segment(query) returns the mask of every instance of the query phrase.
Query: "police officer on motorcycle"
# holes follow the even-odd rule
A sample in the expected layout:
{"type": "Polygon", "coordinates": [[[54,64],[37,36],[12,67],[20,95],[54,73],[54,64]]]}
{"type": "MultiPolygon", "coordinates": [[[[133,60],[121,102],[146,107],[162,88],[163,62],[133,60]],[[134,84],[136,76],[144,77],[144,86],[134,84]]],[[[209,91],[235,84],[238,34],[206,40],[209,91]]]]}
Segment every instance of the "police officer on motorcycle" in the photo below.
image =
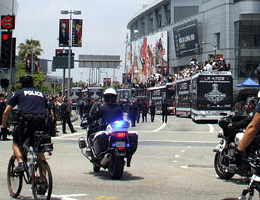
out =
{"type": "MultiPolygon", "coordinates": [[[[46,131],[46,125],[47,107],[48,109],[47,101],[43,93],[37,89],[33,87],[33,77],[29,75],[25,75],[20,78],[21,86],[22,84],[22,89],[16,92],[14,96],[10,99],[4,112],[3,117],[1,131],[6,133],[9,132],[7,128],[9,118],[13,109],[17,104],[18,108],[18,125],[14,128],[12,132],[13,138],[13,150],[19,163],[16,169],[19,173],[25,170],[25,164],[23,160],[22,151],[22,144],[26,141],[28,137],[31,145],[34,140],[34,135],[35,131],[46,131]]],[[[44,153],[38,153],[38,159],[45,159],[44,153]]]]}
{"type": "Polygon", "coordinates": [[[237,164],[240,164],[241,159],[241,155],[246,148],[252,143],[255,138],[259,133],[260,129],[260,104],[259,102],[256,106],[255,112],[253,117],[251,121],[246,128],[245,134],[244,135],[240,143],[235,152],[233,157],[234,157],[237,164]]]}
{"type": "MultiPolygon", "coordinates": [[[[116,104],[117,94],[114,88],[109,88],[107,89],[106,89],[103,95],[105,102],[105,103],[100,106],[96,112],[91,115],[91,117],[94,121],[95,120],[101,119],[101,123],[100,121],[101,126],[99,126],[99,130],[97,131],[104,130],[105,130],[108,124],[118,120],[123,120],[123,112],[120,107],[120,106],[116,104]]],[[[88,136],[94,132],[93,129],[88,131],[88,136]]]]}

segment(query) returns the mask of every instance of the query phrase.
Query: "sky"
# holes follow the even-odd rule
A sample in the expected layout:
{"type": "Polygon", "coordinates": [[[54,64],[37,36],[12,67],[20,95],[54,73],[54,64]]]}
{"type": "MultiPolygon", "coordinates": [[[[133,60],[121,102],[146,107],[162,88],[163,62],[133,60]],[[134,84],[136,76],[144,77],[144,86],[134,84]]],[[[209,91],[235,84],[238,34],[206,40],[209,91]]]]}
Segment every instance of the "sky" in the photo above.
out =
{"type": "MultiPolygon", "coordinates": [[[[59,49],[58,36],[59,38],[59,19],[68,19],[70,14],[64,15],[60,14],[60,10],[81,10],[81,15],[73,15],[73,19],[83,19],[82,47],[73,47],[73,51],[75,54],[75,59],[78,59],[78,54],[101,55],[120,55],[122,68],[116,71],[117,76],[123,72],[125,55],[125,47],[126,35],[129,31],[127,28],[127,24],[135,14],[143,8],[143,5],[150,5],[155,0],[54,0],[18,0],[19,5],[16,20],[16,25],[13,36],[17,38],[17,46],[28,39],[39,40],[44,51],[39,58],[52,60],[52,59],[55,54],[55,49],[59,49]]],[[[82,81],[87,82],[88,74],[88,70],[83,68],[78,68],[76,63],[75,68],[71,70],[71,77],[73,77],[74,81],[82,81]]],[[[57,75],[62,76],[62,70],[60,69],[52,75],[57,75]]],[[[108,76],[113,76],[113,70],[108,70],[108,76]]],[[[101,73],[101,79],[105,77],[107,73],[101,73]]]]}

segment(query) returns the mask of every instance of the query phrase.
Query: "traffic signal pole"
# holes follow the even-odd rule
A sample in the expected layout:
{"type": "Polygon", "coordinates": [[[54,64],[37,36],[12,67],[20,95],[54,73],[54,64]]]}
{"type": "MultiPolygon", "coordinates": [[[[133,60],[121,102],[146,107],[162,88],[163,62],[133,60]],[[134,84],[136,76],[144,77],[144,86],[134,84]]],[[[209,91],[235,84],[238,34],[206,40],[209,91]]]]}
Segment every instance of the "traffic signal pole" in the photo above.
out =
{"type": "MultiPolygon", "coordinates": [[[[11,55],[10,62],[10,66],[8,72],[9,70],[8,78],[9,76],[9,84],[7,92],[7,100],[9,100],[11,96],[11,87],[13,83],[12,71],[14,70],[12,70],[13,66],[12,67],[13,60],[12,62],[13,57],[14,56],[12,56],[14,52],[13,51],[13,47],[12,49],[13,41],[11,37],[11,48],[10,53],[11,51],[10,57],[11,55]]],[[[14,15],[14,0],[12,0],[12,3],[11,14],[14,15]]],[[[12,34],[12,29],[10,30],[11,32],[12,34]]]]}

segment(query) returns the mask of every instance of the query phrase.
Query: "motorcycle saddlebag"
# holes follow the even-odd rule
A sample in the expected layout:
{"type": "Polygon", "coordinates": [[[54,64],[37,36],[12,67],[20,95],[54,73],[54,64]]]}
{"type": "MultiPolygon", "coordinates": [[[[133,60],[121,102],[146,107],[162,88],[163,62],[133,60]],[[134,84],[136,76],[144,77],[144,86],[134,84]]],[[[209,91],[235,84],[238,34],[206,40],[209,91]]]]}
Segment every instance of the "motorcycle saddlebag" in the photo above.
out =
{"type": "Polygon", "coordinates": [[[102,152],[106,151],[108,148],[108,142],[109,136],[106,132],[102,131],[96,133],[93,139],[93,148],[96,155],[98,155],[102,152]]]}
{"type": "Polygon", "coordinates": [[[129,140],[131,148],[131,150],[130,150],[133,155],[137,149],[138,143],[138,136],[137,132],[133,131],[131,132],[129,132],[128,135],[129,140]]]}

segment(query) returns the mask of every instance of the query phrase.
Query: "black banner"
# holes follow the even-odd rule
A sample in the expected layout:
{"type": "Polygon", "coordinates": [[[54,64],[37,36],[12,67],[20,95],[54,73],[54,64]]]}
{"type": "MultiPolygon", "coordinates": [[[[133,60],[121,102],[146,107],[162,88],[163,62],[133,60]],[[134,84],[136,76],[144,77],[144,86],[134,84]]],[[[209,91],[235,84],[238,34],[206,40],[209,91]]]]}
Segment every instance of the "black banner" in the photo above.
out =
{"type": "Polygon", "coordinates": [[[69,47],[69,28],[70,22],[69,24],[69,19],[60,19],[59,37],[59,47],[69,47]]]}
{"type": "Polygon", "coordinates": [[[177,57],[181,57],[188,56],[200,53],[200,49],[198,35],[197,24],[197,20],[192,20],[194,21],[191,21],[182,25],[178,26],[173,29],[173,34],[174,38],[176,55],[177,57]]]}

